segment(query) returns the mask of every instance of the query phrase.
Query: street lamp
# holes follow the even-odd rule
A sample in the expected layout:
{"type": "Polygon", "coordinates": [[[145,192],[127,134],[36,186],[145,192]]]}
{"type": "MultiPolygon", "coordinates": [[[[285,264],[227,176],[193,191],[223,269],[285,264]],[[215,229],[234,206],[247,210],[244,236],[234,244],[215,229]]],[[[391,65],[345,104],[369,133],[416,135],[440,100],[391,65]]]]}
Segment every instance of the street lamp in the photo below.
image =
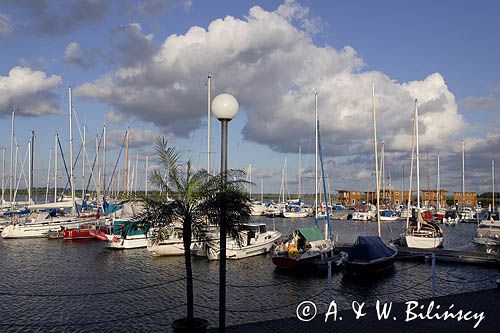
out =
{"type": "MultiPolygon", "coordinates": [[[[222,186],[225,186],[227,179],[227,140],[228,124],[236,115],[239,108],[239,104],[235,97],[227,93],[223,93],[216,96],[212,102],[212,111],[214,115],[221,123],[221,163],[220,170],[222,177],[222,186]]],[[[220,274],[219,297],[219,332],[225,332],[225,318],[226,296],[226,236],[227,232],[226,227],[226,215],[223,209],[220,224],[220,252],[219,256],[220,262],[220,274]]]]}

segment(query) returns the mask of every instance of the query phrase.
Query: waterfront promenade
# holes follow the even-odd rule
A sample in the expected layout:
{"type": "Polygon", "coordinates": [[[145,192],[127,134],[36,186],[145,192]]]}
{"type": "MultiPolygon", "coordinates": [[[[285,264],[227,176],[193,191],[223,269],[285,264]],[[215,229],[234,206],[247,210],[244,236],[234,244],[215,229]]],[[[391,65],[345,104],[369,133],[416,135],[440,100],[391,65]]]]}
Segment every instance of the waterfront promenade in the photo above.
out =
{"type": "MultiPolygon", "coordinates": [[[[388,319],[378,319],[375,304],[367,304],[362,311],[367,314],[357,320],[353,309],[338,311],[337,320],[333,320],[332,314],[325,324],[325,313],[318,313],[315,318],[307,322],[301,321],[295,317],[232,326],[227,328],[226,332],[243,333],[257,332],[261,333],[292,332],[410,332],[469,332],[473,331],[482,332],[498,332],[500,323],[500,288],[484,290],[416,300],[406,300],[418,302],[418,307],[411,311],[416,314],[421,313],[424,317],[427,313],[429,304],[434,300],[434,309],[428,312],[432,314],[442,314],[446,310],[455,314],[462,309],[464,315],[471,310],[470,317],[474,314],[484,313],[484,318],[474,330],[474,326],[479,320],[475,319],[458,321],[457,319],[422,319],[418,318],[405,322],[407,306],[406,302],[394,303],[388,319]],[[441,306],[436,309],[437,305],[441,306]],[[418,309],[423,306],[422,310],[418,309]]],[[[210,332],[217,332],[217,328],[213,328],[210,332]]]]}

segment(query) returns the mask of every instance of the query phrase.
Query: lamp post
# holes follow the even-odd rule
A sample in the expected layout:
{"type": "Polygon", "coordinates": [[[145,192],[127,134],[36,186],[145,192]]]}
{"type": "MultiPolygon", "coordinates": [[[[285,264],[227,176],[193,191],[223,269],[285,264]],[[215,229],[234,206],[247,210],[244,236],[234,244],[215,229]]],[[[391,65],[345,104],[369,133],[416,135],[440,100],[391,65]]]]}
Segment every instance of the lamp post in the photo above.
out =
{"type": "MultiPolygon", "coordinates": [[[[222,186],[225,186],[227,179],[227,140],[228,124],[237,114],[239,107],[238,101],[232,95],[225,93],[216,96],[212,102],[211,108],[214,115],[221,123],[221,163],[220,170],[222,177],[222,186]]],[[[220,269],[219,304],[219,331],[224,333],[225,329],[226,287],[226,236],[227,232],[226,227],[226,216],[224,208],[221,213],[220,228],[220,252],[219,256],[220,262],[220,269]]]]}

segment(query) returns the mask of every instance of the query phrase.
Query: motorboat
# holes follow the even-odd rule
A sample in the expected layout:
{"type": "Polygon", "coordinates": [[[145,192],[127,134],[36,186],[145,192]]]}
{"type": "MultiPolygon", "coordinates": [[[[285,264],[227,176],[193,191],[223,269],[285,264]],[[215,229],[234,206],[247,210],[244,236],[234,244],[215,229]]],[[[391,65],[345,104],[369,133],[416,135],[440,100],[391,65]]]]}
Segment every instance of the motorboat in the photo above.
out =
{"type": "Polygon", "coordinates": [[[309,212],[305,210],[299,205],[292,204],[288,204],[283,208],[282,215],[283,217],[288,218],[304,218],[308,216],[309,216],[309,212]]]}
{"type": "MultiPolygon", "coordinates": [[[[283,235],[277,231],[268,231],[265,223],[243,223],[240,228],[237,239],[231,238],[229,235],[226,241],[226,259],[240,259],[263,254],[270,252],[274,246],[276,241],[283,235]]],[[[218,260],[220,252],[220,235],[216,235],[212,233],[212,237],[205,243],[206,247],[206,254],[209,260],[218,260]]]]}
{"type": "Polygon", "coordinates": [[[442,220],[444,225],[456,225],[459,221],[460,219],[456,211],[454,210],[449,210],[451,211],[446,211],[442,220]]]}
{"type": "Polygon", "coordinates": [[[397,250],[395,246],[385,244],[379,236],[359,236],[350,251],[348,260],[346,264],[346,270],[348,274],[355,276],[370,276],[387,270],[393,267],[397,250]]]}
{"type": "Polygon", "coordinates": [[[316,268],[315,261],[322,259],[324,260],[333,257],[334,243],[331,239],[325,239],[317,227],[311,227],[309,228],[300,228],[296,230],[289,236],[287,240],[282,242],[276,246],[272,253],[272,261],[278,268],[289,269],[305,269],[316,268]]]}
{"type": "Polygon", "coordinates": [[[153,254],[153,256],[175,256],[184,254],[184,249],[182,227],[177,227],[172,225],[168,227],[162,227],[158,229],[150,229],[148,232],[147,246],[147,250],[153,254]]]}
{"type": "Polygon", "coordinates": [[[115,220],[113,226],[113,233],[105,236],[108,243],[106,247],[113,249],[124,249],[147,248],[147,235],[146,237],[147,227],[144,222],[129,220],[115,220]]]}
{"type": "Polygon", "coordinates": [[[476,230],[476,234],[472,241],[474,243],[480,245],[485,245],[500,246],[500,223],[499,212],[490,212],[486,219],[482,220],[479,224],[476,230]]]}

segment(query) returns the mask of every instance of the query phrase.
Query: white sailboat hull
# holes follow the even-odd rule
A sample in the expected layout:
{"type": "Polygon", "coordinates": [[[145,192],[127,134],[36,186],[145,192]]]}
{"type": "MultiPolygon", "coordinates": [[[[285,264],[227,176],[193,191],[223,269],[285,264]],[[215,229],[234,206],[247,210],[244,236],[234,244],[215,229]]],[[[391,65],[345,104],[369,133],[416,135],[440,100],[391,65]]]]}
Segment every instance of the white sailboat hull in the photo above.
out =
{"type": "Polygon", "coordinates": [[[411,235],[406,235],[405,238],[406,243],[408,247],[415,248],[429,248],[427,249],[441,247],[443,246],[444,238],[442,237],[426,237],[411,235]]]}
{"type": "Polygon", "coordinates": [[[9,238],[42,238],[47,237],[47,233],[51,230],[59,230],[62,228],[68,227],[70,228],[77,227],[80,222],[76,221],[59,221],[57,222],[36,223],[16,224],[8,225],[2,230],[1,237],[6,239],[9,238]]]}

